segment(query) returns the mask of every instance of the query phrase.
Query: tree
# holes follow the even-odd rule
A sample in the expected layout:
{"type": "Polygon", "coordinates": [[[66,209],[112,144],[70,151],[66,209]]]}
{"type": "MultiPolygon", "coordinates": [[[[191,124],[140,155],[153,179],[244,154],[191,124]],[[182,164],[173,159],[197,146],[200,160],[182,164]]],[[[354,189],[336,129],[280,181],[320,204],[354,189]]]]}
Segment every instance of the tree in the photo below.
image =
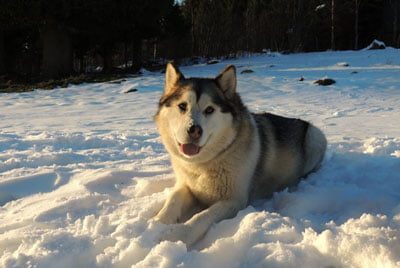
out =
{"type": "Polygon", "coordinates": [[[4,65],[5,59],[4,40],[4,34],[2,30],[0,30],[0,75],[6,72],[5,63],[4,65]]]}
{"type": "Polygon", "coordinates": [[[72,73],[72,67],[73,57],[70,20],[71,12],[72,0],[62,0],[58,1],[46,0],[38,0],[34,1],[27,1],[29,4],[29,10],[25,16],[29,17],[33,24],[34,28],[37,28],[40,34],[40,41],[42,49],[42,57],[41,61],[42,65],[42,76],[49,78],[55,78],[65,76],[72,73]]]}
{"type": "Polygon", "coordinates": [[[362,0],[355,0],[355,26],[354,24],[355,30],[355,34],[354,49],[356,50],[358,49],[359,35],[359,28],[358,30],[359,24],[359,11],[362,0]]]}
{"type": "Polygon", "coordinates": [[[31,72],[31,62],[26,62],[24,58],[32,58],[30,54],[35,53],[34,44],[31,44],[32,39],[37,33],[33,26],[33,21],[29,14],[29,5],[28,1],[18,0],[12,1],[1,1],[0,4],[0,73],[16,73],[20,71],[24,74],[28,70],[29,75],[31,72]],[[25,70],[19,70],[23,68],[25,70]]]}
{"type": "Polygon", "coordinates": [[[384,14],[383,12],[384,22],[383,20],[385,36],[387,39],[388,43],[392,45],[392,46],[399,47],[400,45],[400,36],[399,31],[400,23],[399,18],[400,8],[400,4],[398,0],[385,0],[384,7],[384,14]]]}
{"type": "Polygon", "coordinates": [[[331,50],[335,50],[335,0],[331,0],[331,50]]]}

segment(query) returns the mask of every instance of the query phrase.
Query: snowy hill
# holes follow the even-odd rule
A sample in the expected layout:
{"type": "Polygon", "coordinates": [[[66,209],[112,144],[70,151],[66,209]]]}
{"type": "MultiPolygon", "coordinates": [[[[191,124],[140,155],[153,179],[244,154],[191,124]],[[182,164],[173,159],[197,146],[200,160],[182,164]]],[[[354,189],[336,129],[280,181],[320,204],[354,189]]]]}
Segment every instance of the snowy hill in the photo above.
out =
{"type": "Polygon", "coordinates": [[[280,55],[262,55],[210,65],[199,65],[181,68],[186,76],[215,76],[226,64],[235,64],[239,71],[250,68],[254,73],[238,74],[238,89],[250,110],[271,112],[286,116],[306,119],[323,129],[329,140],[328,153],[321,169],[300,183],[296,191],[276,193],[272,199],[260,201],[239,212],[236,217],[216,224],[199,243],[189,250],[182,242],[158,242],[158,236],[165,226],[149,220],[160,208],[174,180],[168,156],[163,147],[152,120],[163,85],[163,74],[147,73],[141,77],[128,79],[119,83],[89,84],[54,90],[0,95],[0,212],[0,267],[292,267],[400,267],[400,50],[388,49],[382,50],[351,51],[280,55]],[[329,86],[318,86],[312,82],[323,77],[335,78],[336,84],[329,86]],[[126,90],[134,87],[139,91],[124,95],[126,90]]]}

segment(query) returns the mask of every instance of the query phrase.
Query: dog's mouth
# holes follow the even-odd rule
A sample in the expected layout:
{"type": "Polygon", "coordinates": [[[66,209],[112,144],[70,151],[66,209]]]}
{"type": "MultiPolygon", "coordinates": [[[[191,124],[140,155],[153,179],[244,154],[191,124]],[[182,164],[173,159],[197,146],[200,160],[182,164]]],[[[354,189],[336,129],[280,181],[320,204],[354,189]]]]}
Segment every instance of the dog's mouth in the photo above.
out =
{"type": "Polygon", "coordinates": [[[188,156],[192,156],[198,154],[200,151],[201,147],[192,143],[183,144],[179,143],[179,147],[182,153],[188,156]]]}

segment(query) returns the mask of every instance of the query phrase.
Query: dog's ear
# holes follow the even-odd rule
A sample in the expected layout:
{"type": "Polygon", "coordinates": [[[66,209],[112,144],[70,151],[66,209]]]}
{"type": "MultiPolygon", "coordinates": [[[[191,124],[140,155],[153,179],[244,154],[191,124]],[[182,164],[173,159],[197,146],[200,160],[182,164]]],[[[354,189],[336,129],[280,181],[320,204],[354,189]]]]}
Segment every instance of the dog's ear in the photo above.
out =
{"type": "Polygon", "coordinates": [[[230,98],[235,94],[236,90],[236,70],[234,66],[232,65],[228,65],[215,79],[215,80],[217,84],[223,92],[226,97],[230,98]]]}
{"type": "Polygon", "coordinates": [[[164,94],[167,95],[171,93],[172,91],[176,89],[176,85],[180,80],[184,79],[184,76],[174,64],[170,63],[168,63],[166,67],[165,83],[164,90],[164,94]]]}

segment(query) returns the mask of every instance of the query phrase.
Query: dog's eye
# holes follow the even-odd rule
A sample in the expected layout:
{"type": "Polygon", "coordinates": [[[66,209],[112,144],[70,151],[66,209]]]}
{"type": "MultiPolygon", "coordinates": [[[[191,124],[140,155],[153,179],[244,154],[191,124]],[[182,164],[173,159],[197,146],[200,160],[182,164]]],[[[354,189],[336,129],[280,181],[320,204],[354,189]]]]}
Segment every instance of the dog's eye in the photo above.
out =
{"type": "Polygon", "coordinates": [[[181,103],[178,105],[178,106],[180,110],[180,111],[185,112],[187,107],[187,103],[185,102],[181,103]]]}
{"type": "Polygon", "coordinates": [[[210,106],[209,106],[205,109],[204,113],[207,115],[212,114],[214,112],[214,108],[210,106]]]}

